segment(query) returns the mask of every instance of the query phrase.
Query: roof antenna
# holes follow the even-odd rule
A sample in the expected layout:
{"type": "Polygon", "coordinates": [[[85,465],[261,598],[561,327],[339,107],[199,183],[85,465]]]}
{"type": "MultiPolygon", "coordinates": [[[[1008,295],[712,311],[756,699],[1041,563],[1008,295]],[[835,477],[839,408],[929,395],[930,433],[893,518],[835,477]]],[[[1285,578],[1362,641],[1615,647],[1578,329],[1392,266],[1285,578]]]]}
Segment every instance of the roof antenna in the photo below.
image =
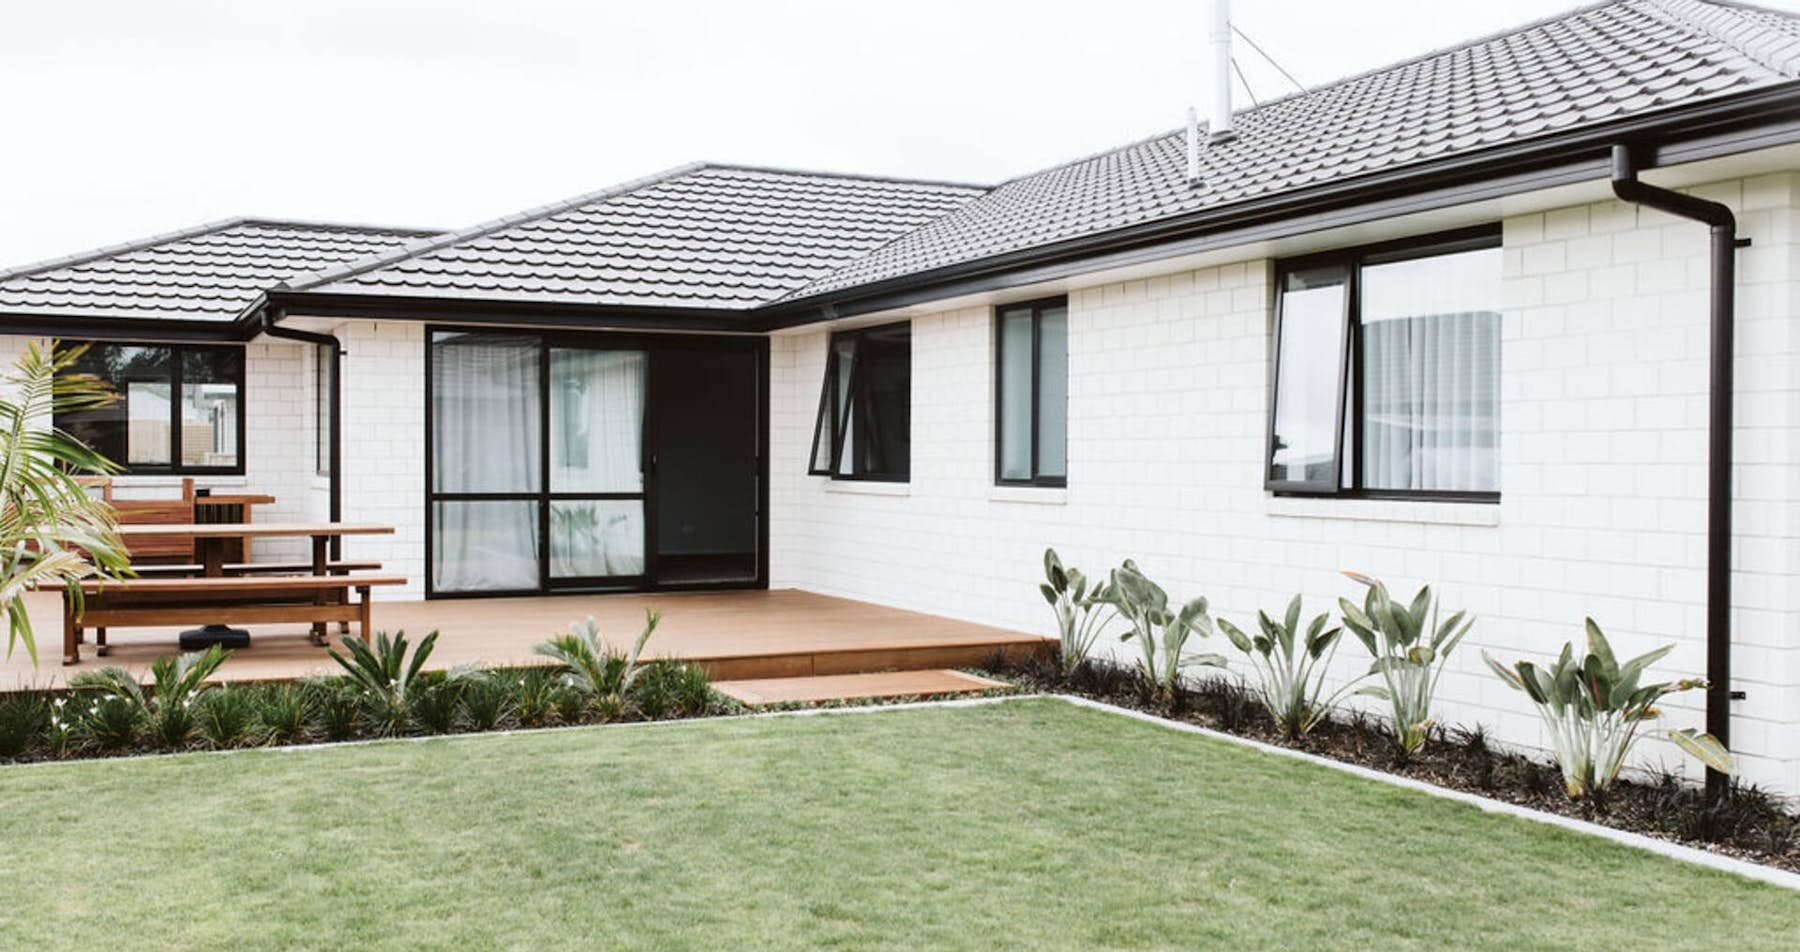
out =
{"type": "Polygon", "coordinates": [[[1186,181],[1190,187],[1198,187],[1203,184],[1200,172],[1200,152],[1197,110],[1190,106],[1187,111],[1186,142],[1186,181]]]}
{"type": "Polygon", "coordinates": [[[1224,143],[1234,138],[1231,96],[1231,32],[1229,0],[1212,0],[1212,22],[1210,36],[1212,84],[1212,100],[1208,126],[1212,143],[1224,143]]]}

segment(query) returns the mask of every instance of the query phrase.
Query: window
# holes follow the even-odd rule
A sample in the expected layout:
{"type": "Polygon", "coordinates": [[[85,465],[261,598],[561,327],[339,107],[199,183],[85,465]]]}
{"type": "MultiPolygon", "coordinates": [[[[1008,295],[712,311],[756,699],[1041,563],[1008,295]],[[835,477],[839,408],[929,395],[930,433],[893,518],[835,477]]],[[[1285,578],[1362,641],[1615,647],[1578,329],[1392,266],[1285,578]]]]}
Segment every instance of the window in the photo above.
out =
{"type": "Polygon", "coordinates": [[[333,468],[332,449],[333,403],[334,384],[338,372],[333,346],[322,343],[315,348],[315,473],[320,476],[331,476],[333,468]]]}
{"type": "Polygon", "coordinates": [[[1068,370],[1066,298],[1000,307],[996,317],[996,482],[1000,484],[1058,486],[1066,485],[1066,451],[1068,370]]]}
{"type": "Polygon", "coordinates": [[[58,414],[55,423],[133,473],[182,474],[242,474],[241,446],[243,441],[244,351],[239,347],[99,344],[89,348],[72,368],[74,372],[91,374],[111,386],[118,398],[111,406],[58,414]]]}
{"type": "Polygon", "coordinates": [[[809,473],[841,479],[907,481],[910,470],[910,324],[902,323],[836,333],[831,337],[817,420],[809,473]]]}
{"type": "Polygon", "coordinates": [[[1485,228],[1427,239],[1317,256],[1283,264],[1277,275],[1278,297],[1266,487],[1277,492],[1493,500],[1499,493],[1500,236],[1497,229],[1485,228]]]}

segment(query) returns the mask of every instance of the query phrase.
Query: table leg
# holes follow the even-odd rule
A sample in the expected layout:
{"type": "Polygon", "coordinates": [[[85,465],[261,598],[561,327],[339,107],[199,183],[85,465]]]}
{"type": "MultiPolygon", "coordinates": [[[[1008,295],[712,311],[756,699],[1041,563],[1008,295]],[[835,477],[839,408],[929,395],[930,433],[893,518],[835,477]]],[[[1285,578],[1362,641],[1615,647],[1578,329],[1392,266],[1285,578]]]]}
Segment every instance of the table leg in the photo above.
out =
{"type": "Polygon", "coordinates": [[[73,598],[65,592],[64,597],[63,626],[63,665],[75,665],[80,660],[73,598]]]}
{"type": "MultiPolygon", "coordinates": [[[[312,538],[312,574],[317,577],[327,576],[329,536],[315,534],[312,538]]],[[[322,645],[327,643],[327,624],[323,622],[314,622],[311,631],[311,639],[315,644],[322,645]]],[[[316,604],[325,605],[330,604],[330,596],[322,591],[316,598],[316,604]]]]}
{"type": "MultiPolygon", "coordinates": [[[[199,628],[186,630],[181,633],[181,650],[202,650],[206,645],[221,644],[234,648],[247,646],[249,638],[247,630],[234,628],[222,623],[213,623],[199,628]]],[[[227,539],[211,537],[202,537],[194,540],[200,555],[204,577],[215,578],[223,577],[227,539]]],[[[97,639],[105,637],[97,633],[97,639]]]]}

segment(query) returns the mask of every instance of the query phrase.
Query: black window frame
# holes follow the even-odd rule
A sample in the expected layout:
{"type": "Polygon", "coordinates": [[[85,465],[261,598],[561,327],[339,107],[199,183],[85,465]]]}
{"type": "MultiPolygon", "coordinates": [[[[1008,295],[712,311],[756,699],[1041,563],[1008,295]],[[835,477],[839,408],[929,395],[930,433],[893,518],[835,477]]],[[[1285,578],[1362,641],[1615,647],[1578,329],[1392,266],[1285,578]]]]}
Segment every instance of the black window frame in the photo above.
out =
{"type": "MultiPolygon", "coordinates": [[[[247,432],[248,406],[247,402],[248,350],[244,345],[175,343],[158,341],[106,340],[69,340],[56,340],[56,347],[92,347],[153,348],[167,351],[169,363],[170,409],[169,464],[129,464],[129,420],[122,422],[127,427],[126,460],[113,460],[120,467],[119,476],[245,476],[248,453],[247,432]],[[181,461],[182,433],[181,395],[184,383],[184,355],[193,351],[227,351],[235,351],[238,356],[235,394],[237,409],[236,432],[237,462],[230,467],[184,465],[181,461]]],[[[52,421],[58,429],[65,429],[63,419],[52,421]]],[[[103,381],[110,387],[113,381],[103,381]]]]}
{"type": "Polygon", "coordinates": [[[1502,227],[1495,223],[1278,260],[1274,276],[1274,328],[1268,356],[1269,377],[1263,464],[1264,488],[1275,495],[1450,502],[1499,503],[1501,492],[1367,488],[1363,484],[1363,392],[1358,384],[1364,373],[1361,340],[1361,267],[1502,247],[1502,227]],[[1272,478],[1275,447],[1275,421],[1279,383],[1284,294],[1288,276],[1294,272],[1336,267],[1344,276],[1344,309],[1336,398],[1336,439],[1330,467],[1331,480],[1280,480],[1272,478]]]}
{"type": "Polygon", "coordinates": [[[1065,311],[1065,334],[1069,300],[1066,296],[1054,297],[999,305],[993,311],[994,398],[994,482],[996,486],[1062,488],[1067,487],[1067,419],[1065,394],[1065,471],[1064,475],[1046,476],[1040,472],[1040,442],[1042,319],[1044,311],[1060,307],[1065,311]],[[1021,478],[1004,476],[1003,420],[1005,411],[1004,346],[1003,330],[1004,316],[1021,310],[1029,310],[1032,325],[1030,358],[1032,405],[1029,431],[1031,477],[1021,478]]]}
{"type": "Polygon", "coordinates": [[[841,472],[844,447],[843,421],[845,408],[840,405],[835,384],[838,376],[839,344],[850,341],[853,350],[851,373],[846,386],[853,402],[860,384],[864,382],[867,362],[863,357],[864,343],[873,336],[900,328],[906,328],[909,352],[908,365],[908,398],[910,402],[912,380],[911,349],[911,321],[907,320],[832,332],[828,340],[827,355],[812,440],[809,446],[808,475],[825,476],[838,481],[910,483],[911,416],[908,410],[907,463],[904,472],[841,472]],[[818,450],[826,419],[831,421],[829,468],[817,467],[818,450]]]}

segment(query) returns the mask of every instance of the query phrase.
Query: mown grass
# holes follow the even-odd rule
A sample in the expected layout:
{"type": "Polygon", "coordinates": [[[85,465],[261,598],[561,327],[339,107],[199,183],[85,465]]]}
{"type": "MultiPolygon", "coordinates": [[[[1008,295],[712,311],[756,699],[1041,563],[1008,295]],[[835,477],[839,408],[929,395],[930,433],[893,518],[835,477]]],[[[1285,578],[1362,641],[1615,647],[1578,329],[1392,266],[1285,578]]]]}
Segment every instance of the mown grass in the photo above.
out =
{"type": "Polygon", "coordinates": [[[3,769],[0,947],[291,947],[998,948],[1791,948],[1800,925],[1800,896],[1596,839],[1048,699],[976,707],[593,728],[301,750],[182,756],[3,769]]]}

